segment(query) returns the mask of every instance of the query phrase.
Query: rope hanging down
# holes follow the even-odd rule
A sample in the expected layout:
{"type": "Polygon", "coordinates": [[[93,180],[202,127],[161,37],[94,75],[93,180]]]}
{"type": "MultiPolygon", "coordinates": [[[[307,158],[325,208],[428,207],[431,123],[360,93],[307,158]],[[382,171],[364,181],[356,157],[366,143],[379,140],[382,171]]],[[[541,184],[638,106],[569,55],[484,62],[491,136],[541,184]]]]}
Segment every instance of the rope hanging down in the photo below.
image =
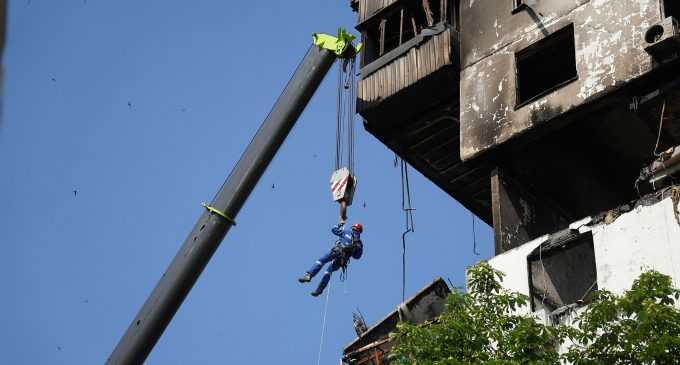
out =
{"type": "Polygon", "coordinates": [[[476,218],[475,217],[474,213],[471,212],[472,220],[472,228],[473,248],[473,254],[477,256],[481,255],[480,254],[477,250],[476,230],[475,223],[476,218]]]}
{"type": "Polygon", "coordinates": [[[663,154],[657,152],[658,149],[661,136],[662,135],[664,118],[666,105],[666,100],[664,100],[661,111],[658,134],[657,137],[654,149],[653,154],[655,157],[659,157],[663,154]]]}
{"type": "Polygon", "coordinates": [[[325,334],[326,330],[326,323],[328,306],[331,286],[329,281],[329,284],[327,288],[326,299],[325,301],[322,322],[322,326],[321,335],[317,360],[317,365],[320,365],[321,358],[324,341],[325,334]]]}
{"type": "Polygon", "coordinates": [[[406,235],[411,232],[414,232],[413,212],[416,208],[412,208],[411,201],[410,186],[408,172],[408,165],[402,158],[400,167],[401,171],[401,208],[405,215],[405,229],[402,235],[402,303],[405,299],[406,269],[406,235]]]}

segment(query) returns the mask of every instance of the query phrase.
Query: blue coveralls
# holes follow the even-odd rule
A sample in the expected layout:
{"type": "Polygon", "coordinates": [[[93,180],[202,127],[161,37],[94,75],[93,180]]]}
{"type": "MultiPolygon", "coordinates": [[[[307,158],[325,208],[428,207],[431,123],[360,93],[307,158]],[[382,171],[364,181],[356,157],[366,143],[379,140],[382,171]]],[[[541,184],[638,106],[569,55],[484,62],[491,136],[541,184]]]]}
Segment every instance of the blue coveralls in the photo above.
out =
{"type": "MultiPolygon", "coordinates": [[[[341,267],[342,259],[342,252],[334,248],[317,260],[314,264],[307,272],[313,277],[318,273],[325,264],[332,261],[332,262],[327,268],[317,288],[317,292],[322,292],[327,285],[331,277],[331,274],[336,271],[341,267]]],[[[361,258],[363,251],[363,245],[360,239],[360,233],[350,229],[344,229],[344,224],[338,224],[332,228],[332,233],[340,238],[338,241],[342,246],[347,246],[355,242],[357,243],[356,247],[351,253],[351,257],[357,259],[361,258]]]]}

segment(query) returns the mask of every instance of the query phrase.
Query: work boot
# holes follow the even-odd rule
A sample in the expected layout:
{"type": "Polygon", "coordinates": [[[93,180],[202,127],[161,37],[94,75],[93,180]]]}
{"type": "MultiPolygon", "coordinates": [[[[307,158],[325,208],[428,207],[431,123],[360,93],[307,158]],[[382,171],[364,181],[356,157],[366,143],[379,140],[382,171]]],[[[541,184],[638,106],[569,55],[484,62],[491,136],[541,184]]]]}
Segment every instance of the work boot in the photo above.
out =
{"type": "Polygon", "coordinates": [[[317,297],[322,294],[323,291],[318,289],[318,288],[312,292],[311,293],[312,296],[317,297]]]}
{"type": "Polygon", "coordinates": [[[298,278],[298,280],[301,284],[302,283],[310,282],[312,278],[311,274],[306,272],[302,277],[298,278]]]}

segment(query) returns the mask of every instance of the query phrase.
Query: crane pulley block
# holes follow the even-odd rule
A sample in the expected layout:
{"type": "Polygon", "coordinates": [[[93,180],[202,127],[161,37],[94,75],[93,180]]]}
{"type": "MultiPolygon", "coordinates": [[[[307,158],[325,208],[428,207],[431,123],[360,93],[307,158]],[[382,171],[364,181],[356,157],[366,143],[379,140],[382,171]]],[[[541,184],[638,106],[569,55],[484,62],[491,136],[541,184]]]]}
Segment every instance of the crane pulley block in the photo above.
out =
{"type": "Polygon", "coordinates": [[[350,171],[346,166],[333,172],[330,182],[331,193],[334,201],[344,201],[347,206],[351,205],[356,187],[357,183],[357,177],[352,175],[350,171]]]}

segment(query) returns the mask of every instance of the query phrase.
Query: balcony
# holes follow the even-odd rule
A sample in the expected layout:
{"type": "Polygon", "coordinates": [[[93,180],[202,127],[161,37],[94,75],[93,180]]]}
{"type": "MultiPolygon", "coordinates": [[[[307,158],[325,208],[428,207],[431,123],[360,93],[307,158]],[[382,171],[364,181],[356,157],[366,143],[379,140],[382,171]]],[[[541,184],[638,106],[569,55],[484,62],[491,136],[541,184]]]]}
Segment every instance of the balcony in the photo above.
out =
{"type": "Polygon", "coordinates": [[[456,0],[362,0],[358,2],[359,22],[357,28],[361,33],[364,46],[361,56],[360,77],[357,88],[357,111],[364,119],[365,129],[459,202],[487,223],[491,223],[491,211],[490,168],[481,160],[462,163],[460,157],[459,91],[460,79],[460,45],[458,27],[460,2],[456,0]]]}
{"type": "Polygon", "coordinates": [[[361,55],[361,67],[357,93],[358,94],[357,111],[367,120],[385,119],[385,111],[393,120],[395,116],[405,118],[416,115],[435,104],[457,104],[458,90],[460,42],[457,28],[459,0],[363,0],[358,3],[359,21],[357,28],[361,33],[364,46],[361,55]]]}
{"type": "Polygon", "coordinates": [[[368,120],[372,120],[381,115],[406,116],[417,115],[435,101],[439,104],[444,103],[457,104],[459,71],[457,66],[456,51],[458,47],[458,32],[443,24],[440,24],[424,30],[415,37],[379,57],[379,58],[361,68],[361,76],[357,88],[358,100],[357,111],[368,120]]]}

